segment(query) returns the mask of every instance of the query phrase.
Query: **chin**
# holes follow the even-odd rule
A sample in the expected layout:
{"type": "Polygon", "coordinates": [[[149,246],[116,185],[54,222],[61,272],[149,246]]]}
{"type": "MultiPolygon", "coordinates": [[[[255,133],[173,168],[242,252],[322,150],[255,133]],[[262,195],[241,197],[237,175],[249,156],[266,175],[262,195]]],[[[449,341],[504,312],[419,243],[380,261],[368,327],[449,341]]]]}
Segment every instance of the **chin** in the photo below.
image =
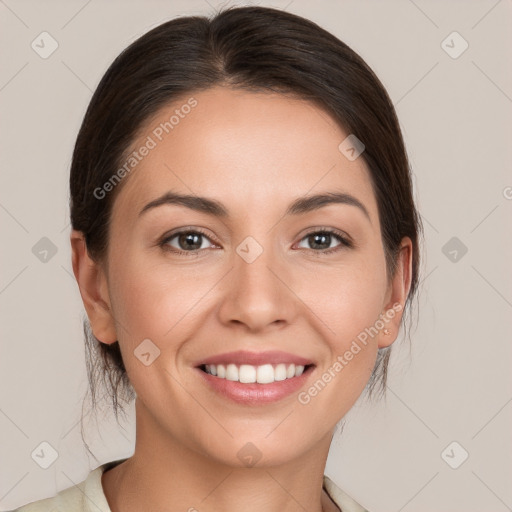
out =
{"type": "MultiPolygon", "coordinates": [[[[304,438],[304,431],[285,429],[274,424],[263,432],[259,429],[251,431],[246,424],[240,428],[240,434],[232,433],[233,437],[228,436],[216,437],[215,442],[206,446],[201,442],[201,446],[198,451],[226,466],[240,468],[268,468],[288,464],[297,459],[301,454],[305,454],[316,447],[323,439],[321,434],[316,438],[304,438]]],[[[331,437],[330,432],[326,446],[327,450],[331,437]]],[[[292,414],[285,422],[291,421],[292,414]]]]}

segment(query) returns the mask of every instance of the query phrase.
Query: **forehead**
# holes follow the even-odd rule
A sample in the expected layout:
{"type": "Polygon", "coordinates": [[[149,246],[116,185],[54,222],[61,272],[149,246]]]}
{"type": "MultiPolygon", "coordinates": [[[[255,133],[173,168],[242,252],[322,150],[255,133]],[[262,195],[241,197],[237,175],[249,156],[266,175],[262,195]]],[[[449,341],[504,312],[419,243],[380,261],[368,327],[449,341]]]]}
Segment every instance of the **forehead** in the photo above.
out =
{"type": "Polygon", "coordinates": [[[136,165],[127,177],[114,206],[114,214],[122,211],[123,217],[136,216],[145,204],[168,190],[216,198],[240,214],[277,207],[300,196],[326,191],[343,191],[357,196],[369,211],[371,217],[376,219],[376,205],[366,164],[362,157],[350,162],[338,147],[348,135],[325,110],[314,103],[274,93],[258,93],[217,87],[188,95],[166,106],[144,124],[130,150],[138,153],[136,165]]]}

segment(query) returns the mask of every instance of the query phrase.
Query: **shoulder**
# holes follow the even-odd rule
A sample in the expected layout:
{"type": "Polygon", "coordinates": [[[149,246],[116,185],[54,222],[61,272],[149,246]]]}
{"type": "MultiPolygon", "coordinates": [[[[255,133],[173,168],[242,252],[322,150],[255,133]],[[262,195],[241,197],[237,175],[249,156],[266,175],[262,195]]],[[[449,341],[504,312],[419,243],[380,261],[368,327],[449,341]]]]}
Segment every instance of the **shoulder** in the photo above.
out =
{"type": "Polygon", "coordinates": [[[26,504],[11,512],[111,512],[102,488],[101,477],[106,465],[103,465],[91,471],[85,480],[74,486],[60,491],[57,495],[26,504]]]}
{"type": "Polygon", "coordinates": [[[334,502],[340,509],[343,512],[369,512],[363,506],[358,503],[350,496],[338,487],[328,476],[324,475],[323,482],[323,486],[326,491],[334,502]]]}

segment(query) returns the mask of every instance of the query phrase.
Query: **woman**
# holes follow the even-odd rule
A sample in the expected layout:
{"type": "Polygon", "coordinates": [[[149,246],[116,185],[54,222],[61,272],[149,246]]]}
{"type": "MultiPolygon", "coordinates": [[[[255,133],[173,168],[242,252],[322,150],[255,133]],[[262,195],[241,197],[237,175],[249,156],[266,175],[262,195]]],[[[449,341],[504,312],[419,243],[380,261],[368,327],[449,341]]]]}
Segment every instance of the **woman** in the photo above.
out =
{"type": "Polygon", "coordinates": [[[98,374],[108,386],[117,416],[118,400],[136,398],[136,442],[133,456],[97,467],[81,485],[18,509],[24,512],[46,510],[131,512],[143,510],[356,511],[366,510],[323,474],[334,429],[363,392],[384,391],[389,354],[418,285],[420,220],[413,199],[409,165],[396,114],[384,87],[362,59],[342,42],[307,19],[271,8],[243,7],[223,10],[213,18],[185,17],[171,20],[151,30],[124,50],[108,69],[92,98],[76,142],[70,174],[73,269],[87,313],[88,369],[93,393],[98,374]]]}

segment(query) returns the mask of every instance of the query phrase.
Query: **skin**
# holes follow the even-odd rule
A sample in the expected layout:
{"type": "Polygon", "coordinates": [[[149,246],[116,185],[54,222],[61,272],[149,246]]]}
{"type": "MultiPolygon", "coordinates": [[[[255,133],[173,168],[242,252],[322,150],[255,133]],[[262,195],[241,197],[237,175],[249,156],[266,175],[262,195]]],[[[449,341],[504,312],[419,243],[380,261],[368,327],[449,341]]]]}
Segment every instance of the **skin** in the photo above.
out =
{"type": "MultiPolygon", "coordinates": [[[[296,393],[276,403],[261,405],[238,404],[218,395],[202,382],[193,366],[199,359],[234,350],[282,350],[311,359],[317,366],[303,389],[307,389],[349,348],[354,338],[396,303],[404,304],[411,284],[412,242],[404,237],[395,276],[387,280],[377,205],[364,159],[348,160],[337,147],[348,136],[323,109],[312,103],[276,94],[247,92],[218,87],[194,94],[199,104],[144,158],[126,179],[113,206],[107,261],[94,263],[87,254],[82,233],[73,230],[71,237],[74,271],[94,335],[105,344],[119,341],[129,378],[136,391],[136,447],[132,458],[103,474],[102,485],[113,512],[143,510],[256,511],[277,512],[338,510],[322,489],[322,479],[334,428],[359,397],[370,377],[379,347],[389,346],[396,339],[402,312],[386,323],[390,336],[380,331],[306,406],[298,402],[296,393]],[[138,215],[143,206],[170,189],[181,193],[205,196],[222,202],[231,214],[224,220],[177,205],[160,206],[138,215]],[[300,216],[283,215],[288,206],[295,198],[327,191],[342,191],[357,197],[369,212],[369,220],[358,208],[345,204],[332,204],[300,216]],[[197,227],[207,232],[197,256],[168,253],[157,243],[173,229],[197,227]],[[350,236],[356,247],[344,247],[334,236],[318,249],[307,235],[322,228],[338,229],[350,236]],[[256,239],[264,251],[253,263],[247,263],[235,250],[248,235],[256,239]],[[147,337],[160,349],[160,355],[147,367],[133,354],[135,348],[147,337]],[[254,443],[262,457],[254,467],[246,467],[236,454],[248,442],[254,443]],[[338,251],[321,256],[322,247],[338,247],[338,251]]],[[[160,110],[132,146],[138,149],[155,126],[168,119],[185,100],[160,110]]],[[[175,236],[166,246],[187,251],[175,236]]]]}

